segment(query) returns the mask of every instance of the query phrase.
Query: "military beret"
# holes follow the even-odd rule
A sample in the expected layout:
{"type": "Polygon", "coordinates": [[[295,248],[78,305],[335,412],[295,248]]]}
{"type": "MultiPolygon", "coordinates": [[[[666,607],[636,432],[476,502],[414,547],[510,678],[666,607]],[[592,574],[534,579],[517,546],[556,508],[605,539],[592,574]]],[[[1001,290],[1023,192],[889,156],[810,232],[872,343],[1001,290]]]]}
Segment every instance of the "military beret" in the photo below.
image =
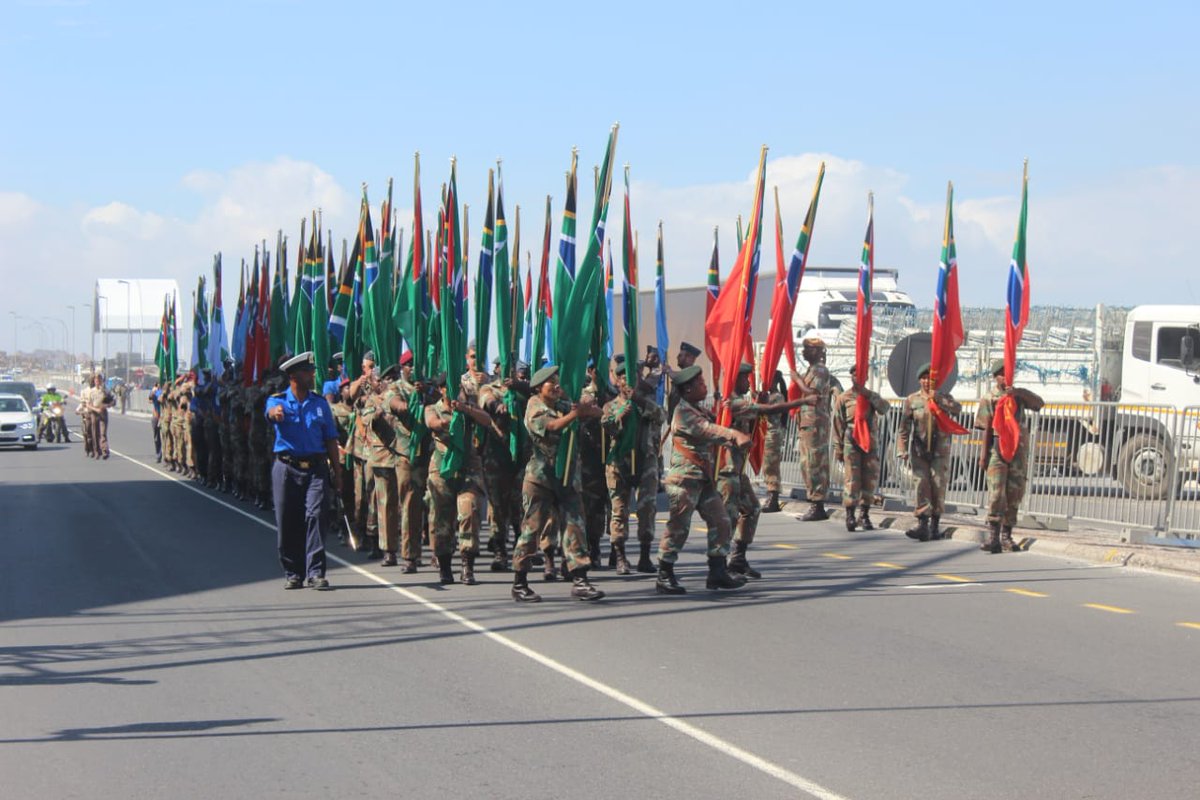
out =
{"type": "Polygon", "coordinates": [[[990,374],[993,376],[1004,373],[1005,367],[1005,362],[1001,359],[996,359],[991,362],[990,369],[990,374]]]}
{"type": "Polygon", "coordinates": [[[385,380],[393,380],[400,375],[400,364],[390,366],[383,371],[380,377],[385,380]]]}
{"type": "Polygon", "coordinates": [[[530,364],[523,360],[517,360],[515,368],[518,371],[528,371],[530,368],[530,364]]]}
{"type": "Polygon", "coordinates": [[[696,357],[701,356],[701,350],[695,346],[685,341],[680,341],[680,352],[686,353],[696,357]]]}
{"type": "Polygon", "coordinates": [[[306,351],[284,361],[280,365],[280,369],[284,372],[289,374],[300,371],[311,371],[315,370],[314,355],[312,351],[306,351]]]}
{"type": "Polygon", "coordinates": [[[739,365],[739,375],[748,375],[752,374],[754,369],[753,365],[749,363],[744,362],[739,365]]]}
{"type": "Polygon", "coordinates": [[[693,365],[672,373],[672,379],[675,385],[679,387],[683,387],[702,374],[702,368],[698,365],[693,365]]]}
{"type": "Polygon", "coordinates": [[[917,374],[918,378],[924,377],[928,375],[931,371],[931,363],[925,363],[920,366],[917,374]]]}
{"type": "Polygon", "coordinates": [[[537,389],[548,380],[558,375],[560,369],[556,364],[543,367],[533,374],[530,384],[531,388],[537,389]]]}
{"type": "Polygon", "coordinates": [[[406,366],[412,363],[414,358],[413,354],[411,350],[406,350],[401,356],[398,363],[402,366],[406,366]]]}

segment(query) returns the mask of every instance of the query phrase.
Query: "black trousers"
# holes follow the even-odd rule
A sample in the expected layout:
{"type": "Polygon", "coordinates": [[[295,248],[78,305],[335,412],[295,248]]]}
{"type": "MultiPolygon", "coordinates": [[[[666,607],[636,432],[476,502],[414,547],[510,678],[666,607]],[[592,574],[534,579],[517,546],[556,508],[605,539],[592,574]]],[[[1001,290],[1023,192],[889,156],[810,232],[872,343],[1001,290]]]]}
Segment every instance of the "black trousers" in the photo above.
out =
{"type": "Polygon", "coordinates": [[[277,544],[281,566],[286,578],[324,577],[326,566],[322,518],[329,479],[328,468],[322,456],[310,470],[303,470],[275,460],[271,469],[272,495],[274,502],[277,531],[277,544]]]}

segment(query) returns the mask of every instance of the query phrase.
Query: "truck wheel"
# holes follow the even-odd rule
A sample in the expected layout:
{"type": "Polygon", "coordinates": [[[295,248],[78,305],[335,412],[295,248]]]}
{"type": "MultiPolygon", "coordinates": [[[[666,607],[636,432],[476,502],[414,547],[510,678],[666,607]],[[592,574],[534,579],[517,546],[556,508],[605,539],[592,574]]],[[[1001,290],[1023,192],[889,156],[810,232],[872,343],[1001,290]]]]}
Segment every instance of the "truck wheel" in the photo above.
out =
{"type": "Polygon", "coordinates": [[[1118,458],[1117,477],[1130,495],[1137,499],[1161,499],[1166,498],[1174,470],[1173,457],[1166,442],[1154,435],[1143,433],[1132,436],[1122,447],[1118,458]]]}

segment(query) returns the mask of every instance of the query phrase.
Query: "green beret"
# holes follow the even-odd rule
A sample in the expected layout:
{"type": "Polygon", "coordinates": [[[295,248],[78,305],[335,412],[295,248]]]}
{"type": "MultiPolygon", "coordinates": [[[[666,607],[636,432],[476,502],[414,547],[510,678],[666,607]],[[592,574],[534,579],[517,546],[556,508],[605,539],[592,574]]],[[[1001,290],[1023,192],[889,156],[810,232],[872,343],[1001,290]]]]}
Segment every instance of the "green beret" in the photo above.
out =
{"type": "Polygon", "coordinates": [[[930,374],[931,368],[931,363],[925,363],[918,369],[918,378],[924,377],[930,374]]]}
{"type": "Polygon", "coordinates": [[[672,377],[674,384],[678,387],[683,387],[702,374],[702,368],[698,365],[693,365],[672,373],[672,377]]]}
{"type": "Polygon", "coordinates": [[[753,373],[754,368],[752,364],[743,362],[739,368],[739,375],[749,375],[753,373]]]}
{"type": "Polygon", "coordinates": [[[1005,365],[1003,359],[996,359],[991,362],[990,374],[993,376],[1004,373],[1005,365]]]}
{"type": "Polygon", "coordinates": [[[549,379],[558,375],[560,368],[556,365],[549,365],[540,369],[534,373],[530,382],[530,388],[537,389],[549,379]]]}

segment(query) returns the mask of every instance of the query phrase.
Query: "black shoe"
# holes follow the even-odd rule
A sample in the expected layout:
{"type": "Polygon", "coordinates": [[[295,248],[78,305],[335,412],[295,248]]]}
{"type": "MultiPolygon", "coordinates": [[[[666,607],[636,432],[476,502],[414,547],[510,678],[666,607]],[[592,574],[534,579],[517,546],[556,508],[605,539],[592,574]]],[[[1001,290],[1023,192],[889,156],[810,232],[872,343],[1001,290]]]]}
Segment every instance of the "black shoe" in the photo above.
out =
{"type": "Polygon", "coordinates": [[[826,520],[830,517],[823,503],[819,501],[811,503],[808,511],[801,517],[801,521],[819,521],[826,520]]]}
{"type": "Polygon", "coordinates": [[[660,560],[657,571],[656,588],[656,593],[660,594],[677,595],[686,594],[686,590],[677,580],[673,569],[673,565],[660,560]]]}
{"type": "Polygon", "coordinates": [[[781,511],[781,507],[779,503],[779,494],[776,490],[768,493],[768,502],[762,507],[761,512],[764,513],[776,513],[781,511]]]}
{"type": "Polygon", "coordinates": [[[730,590],[742,588],[747,581],[743,576],[731,574],[727,569],[726,560],[722,555],[708,558],[709,571],[706,582],[706,588],[710,590],[730,590]]]}
{"type": "Polygon", "coordinates": [[[729,560],[726,568],[729,572],[744,576],[751,579],[757,579],[761,578],[761,573],[753,568],[749,563],[746,557],[746,545],[739,543],[735,543],[736,552],[729,560]]]}
{"type": "Polygon", "coordinates": [[[461,553],[461,565],[460,582],[464,585],[470,586],[477,585],[479,581],[475,578],[474,567],[475,555],[468,553],[461,553]]]}
{"type": "Polygon", "coordinates": [[[905,531],[905,535],[909,538],[923,542],[929,541],[931,537],[930,529],[928,519],[923,516],[918,519],[918,524],[912,528],[905,531]]]}
{"type": "Polygon", "coordinates": [[[381,567],[387,567],[396,566],[398,562],[395,552],[386,552],[380,564],[381,567]]]}
{"type": "Polygon", "coordinates": [[[940,540],[948,537],[940,530],[940,517],[935,515],[931,518],[930,525],[930,540],[940,540]]]}
{"type": "Polygon", "coordinates": [[[451,555],[448,554],[438,557],[439,580],[438,581],[440,585],[451,585],[455,583],[453,574],[451,561],[452,559],[451,555]]]}
{"type": "Polygon", "coordinates": [[[650,557],[651,543],[640,544],[640,553],[638,562],[635,569],[639,573],[653,574],[657,571],[650,557]]]}
{"type": "Polygon", "coordinates": [[[869,516],[869,507],[864,505],[861,509],[861,514],[859,523],[862,530],[870,531],[876,529],[872,521],[869,516]]]}
{"type": "Polygon", "coordinates": [[[380,560],[383,556],[383,551],[376,547],[372,547],[367,556],[368,560],[380,560]]]}
{"type": "Polygon", "coordinates": [[[530,603],[536,603],[541,601],[541,597],[528,586],[525,572],[520,572],[516,574],[511,591],[512,598],[517,602],[530,603]]]}
{"type": "Polygon", "coordinates": [[[855,509],[851,507],[846,508],[845,527],[848,532],[854,532],[856,529],[856,518],[855,509]]]}
{"type": "Polygon", "coordinates": [[[403,559],[401,572],[404,574],[414,574],[418,571],[416,559],[403,559]]]}
{"type": "Polygon", "coordinates": [[[495,555],[489,567],[490,571],[495,572],[509,572],[510,570],[506,553],[503,549],[495,555]]]}
{"type": "Polygon", "coordinates": [[[326,578],[315,576],[310,576],[307,581],[307,585],[317,591],[325,591],[331,588],[326,578]]]}
{"type": "Polygon", "coordinates": [[[304,585],[302,580],[298,577],[288,577],[285,582],[284,589],[287,590],[300,589],[304,585]]]}
{"type": "Polygon", "coordinates": [[[588,580],[586,574],[586,570],[578,569],[572,572],[573,584],[571,592],[571,596],[576,599],[582,601],[592,601],[599,600],[605,597],[605,592],[595,588],[588,580]]]}

